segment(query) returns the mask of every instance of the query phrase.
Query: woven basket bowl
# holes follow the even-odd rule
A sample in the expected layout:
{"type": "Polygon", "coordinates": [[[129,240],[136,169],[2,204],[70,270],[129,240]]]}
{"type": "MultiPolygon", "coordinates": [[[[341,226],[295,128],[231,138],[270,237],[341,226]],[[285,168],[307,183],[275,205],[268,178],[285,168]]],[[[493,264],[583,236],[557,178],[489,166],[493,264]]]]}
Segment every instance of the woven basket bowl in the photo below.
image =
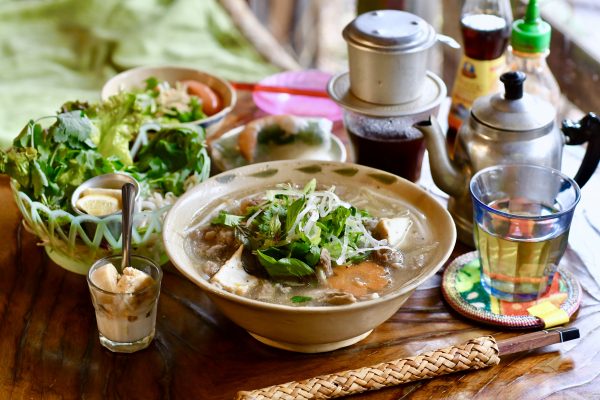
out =
{"type": "MultiPolygon", "coordinates": [[[[11,187],[14,199],[23,217],[23,224],[26,229],[37,236],[48,255],[56,264],[70,271],[80,274],[86,274],[91,266],[96,260],[111,255],[120,253],[122,248],[120,230],[114,228],[120,226],[121,215],[117,214],[104,217],[97,217],[89,215],[75,215],[62,210],[52,210],[40,202],[31,200],[27,194],[18,190],[16,182],[11,180],[11,187]]],[[[134,253],[146,256],[161,264],[165,263],[167,259],[161,237],[163,219],[171,206],[166,206],[150,211],[141,211],[134,216],[134,228],[132,232],[132,248],[134,253]]]]}

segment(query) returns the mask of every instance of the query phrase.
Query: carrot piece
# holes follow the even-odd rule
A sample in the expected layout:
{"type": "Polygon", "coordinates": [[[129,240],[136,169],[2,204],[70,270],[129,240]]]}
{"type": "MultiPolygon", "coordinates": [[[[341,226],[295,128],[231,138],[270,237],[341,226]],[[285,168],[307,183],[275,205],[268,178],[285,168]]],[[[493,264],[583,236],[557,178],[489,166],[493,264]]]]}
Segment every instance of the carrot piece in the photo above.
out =
{"type": "Polygon", "coordinates": [[[353,294],[355,296],[362,296],[382,290],[390,283],[390,279],[385,269],[381,266],[371,261],[365,261],[355,265],[339,266],[333,268],[334,275],[328,279],[328,285],[332,288],[353,294]]]}

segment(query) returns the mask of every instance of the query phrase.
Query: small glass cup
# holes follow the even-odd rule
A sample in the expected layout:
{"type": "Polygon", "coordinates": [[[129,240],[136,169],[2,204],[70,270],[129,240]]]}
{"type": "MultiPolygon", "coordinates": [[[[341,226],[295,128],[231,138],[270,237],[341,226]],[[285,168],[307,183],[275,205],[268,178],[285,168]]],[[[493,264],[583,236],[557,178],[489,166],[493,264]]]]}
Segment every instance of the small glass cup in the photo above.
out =
{"type": "Polygon", "coordinates": [[[92,279],[94,272],[99,268],[109,263],[113,264],[121,275],[121,266],[122,256],[116,255],[100,259],[92,265],[87,276],[87,280],[95,312],[99,333],[99,340],[102,345],[113,352],[129,353],[144,349],[149,346],[154,337],[158,298],[159,297],[162,274],[161,268],[151,259],[136,255],[131,256],[130,266],[147,274],[154,280],[152,284],[132,293],[124,293],[107,291],[99,287],[92,279]]]}
{"type": "MultiPolygon", "coordinates": [[[[380,169],[394,174],[414,182],[420,180],[422,163],[426,145],[422,133],[413,127],[414,123],[428,118],[429,114],[424,112],[418,114],[395,117],[376,117],[344,109],[344,124],[353,147],[356,163],[380,169]]],[[[432,112],[437,114],[437,108],[432,112]]]]}
{"type": "Polygon", "coordinates": [[[580,198],[580,190],[577,183],[557,170],[546,167],[530,165],[500,165],[483,169],[472,177],[470,184],[474,213],[474,238],[481,262],[481,284],[488,293],[503,300],[514,302],[535,300],[544,294],[551,284],[559,263],[567,246],[569,230],[575,208],[580,198]]]}

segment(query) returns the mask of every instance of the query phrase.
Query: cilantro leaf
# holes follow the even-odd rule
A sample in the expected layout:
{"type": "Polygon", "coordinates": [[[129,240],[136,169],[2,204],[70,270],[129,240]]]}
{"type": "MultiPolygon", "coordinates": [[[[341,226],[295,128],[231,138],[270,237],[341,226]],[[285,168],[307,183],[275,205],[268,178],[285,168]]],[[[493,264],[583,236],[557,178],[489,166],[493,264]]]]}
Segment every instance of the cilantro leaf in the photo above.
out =
{"type": "Polygon", "coordinates": [[[294,303],[301,303],[306,302],[312,300],[312,297],[308,296],[303,296],[298,295],[291,297],[290,301],[291,300],[294,303]]]}
{"type": "Polygon", "coordinates": [[[205,118],[206,116],[202,110],[202,106],[197,97],[194,96],[190,98],[189,106],[189,110],[184,111],[174,108],[166,115],[170,116],[177,119],[180,122],[184,123],[196,121],[205,118]]]}
{"type": "Polygon", "coordinates": [[[146,84],[146,90],[153,90],[158,86],[159,82],[157,78],[153,77],[149,77],[144,81],[146,84]]]}
{"type": "Polygon", "coordinates": [[[90,137],[92,130],[92,124],[82,111],[78,110],[75,110],[57,115],[57,123],[51,129],[52,140],[57,143],[67,143],[69,147],[76,149],[91,148],[96,147],[90,137]]]}

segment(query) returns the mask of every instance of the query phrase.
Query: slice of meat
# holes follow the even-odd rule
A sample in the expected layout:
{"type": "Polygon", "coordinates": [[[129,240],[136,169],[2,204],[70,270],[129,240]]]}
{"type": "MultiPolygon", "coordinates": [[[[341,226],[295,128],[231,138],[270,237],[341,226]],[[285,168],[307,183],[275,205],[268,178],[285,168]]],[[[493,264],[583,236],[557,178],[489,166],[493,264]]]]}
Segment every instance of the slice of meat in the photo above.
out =
{"type": "Polygon", "coordinates": [[[373,256],[374,260],[382,264],[388,265],[392,264],[395,265],[399,265],[399,266],[403,264],[404,257],[402,252],[396,249],[392,250],[385,248],[374,251],[373,256]]]}
{"type": "Polygon", "coordinates": [[[317,299],[318,301],[332,305],[338,305],[351,304],[357,302],[356,297],[350,293],[343,292],[339,291],[327,291],[322,296],[317,299]]]}
{"type": "Polygon", "coordinates": [[[214,259],[222,259],[228,254],[226,254],[229,250],[229,246],[225,244],[214,244],[206,249],[205,254],[207,258],[214,259]]]}
{"type": "Polygon", "coordinates": [[[329,287],[341,291],[350,293],[357,297],[363,296],[371,293],[380,291],[390,283],[390,279],[385,269],[381,266],[371,261],[364,261],[358,264],[346,266],[340,266],[333,268],[334,275],[328,279],[328,283],[329,287]]]}
{"type": "Polygon", "coordinates": [[[240,211],[243,215],[247,214],[248,208],[256,206],[264,202],[266,200],[264,200],[259,197],[255,197],[251,198],[243,199],[240,204],[240,211]]]}
{"type": "Polygon", "coordinates": [[[326,285],[327,283],[327,278],[333,275],[333,272],[331,264],[331,258],[330,254],[328,250],[323,247],[320,254],[320,259],[318,263],[315,268],[317,278],[321,284],[326,285]]]}

